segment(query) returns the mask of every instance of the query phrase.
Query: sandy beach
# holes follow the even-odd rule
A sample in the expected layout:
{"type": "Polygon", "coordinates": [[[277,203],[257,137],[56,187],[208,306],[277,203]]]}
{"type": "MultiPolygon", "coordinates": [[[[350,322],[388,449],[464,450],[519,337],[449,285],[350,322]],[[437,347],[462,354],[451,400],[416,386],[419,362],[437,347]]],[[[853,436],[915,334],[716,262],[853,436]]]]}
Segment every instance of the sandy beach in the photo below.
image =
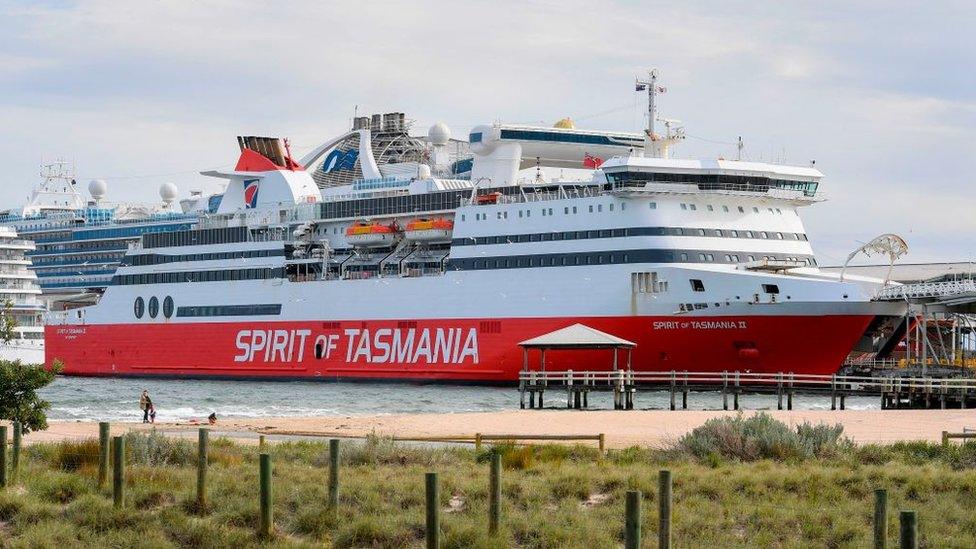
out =
{"type": "MultiPolygon", "coordinates": [[[[605,433],[607,446],[618,448],[634,445],[658,446],[674,440],[713,417],[733,415],[737,412],[707,411],[621,411],[515,410],[497,412],[356,416],[339,417],[230,419],[219,422],[213,429],[221,433],[251,439],[257,434],[278,435],[312,434],[325,436],[360,437],[370,434],[403,438],[472,435],[476,433],[528,435],[532,434],[585,435],[605,433]]],[[[943,430],[960,432],[965,428],[976,429],[976,410],[849,410],[845,411],[800,410],[766,412],[788,424],[814,423],[843,424],[845,435],[860,443],[924,440],[938,441],[943,430]]],[[[51,422],[48,430],[25,435],[25,443],[74,440],[97,437],[97,422],[51,422]]],[[[197,429],[200,425],[184,423],[159,423],[152,425],[137,423],[116,423],[112,425],[113,435],[132,430],[156,429],[176,434],[183,430],[197,429]]]]}

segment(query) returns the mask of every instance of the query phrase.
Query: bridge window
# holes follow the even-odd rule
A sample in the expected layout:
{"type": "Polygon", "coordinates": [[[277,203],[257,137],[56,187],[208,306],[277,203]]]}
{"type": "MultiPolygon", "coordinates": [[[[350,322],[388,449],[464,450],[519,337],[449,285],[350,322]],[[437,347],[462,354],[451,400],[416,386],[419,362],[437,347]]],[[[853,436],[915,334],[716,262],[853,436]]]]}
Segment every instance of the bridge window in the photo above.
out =
{"type": "Polygon", "coordinates": [[[702,280],[698,279],[691,279],[689,280],[692,290],[695,292],[704,292],[705,290],[704,285],[702,280]]]}
{"type": "Polygon", "coordinates": [[[768,294],[779,294],[779,290],[778,285],[774,284],[763,284],[762,287],[764,292],[768,294]]]}

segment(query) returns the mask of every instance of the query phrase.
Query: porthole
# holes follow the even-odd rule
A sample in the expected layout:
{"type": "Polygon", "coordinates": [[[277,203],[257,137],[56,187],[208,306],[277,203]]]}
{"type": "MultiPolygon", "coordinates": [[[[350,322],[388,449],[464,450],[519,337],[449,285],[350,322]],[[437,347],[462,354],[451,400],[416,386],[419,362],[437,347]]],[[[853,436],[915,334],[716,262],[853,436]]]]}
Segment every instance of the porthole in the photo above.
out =
{"type": "Polygon", "coordinates": [[[150,318],[156,318],[159,312],[159,302],[157,297],[154,296],[149,299],[148,310],[150,318]]]}
{"type": "Polygon", "coordinates": [[[134,313],[136,318],[140,320],[143,316],[145,311],[145,300],[141,297],[136,297],[134,304],[134,313]]]}
{"type": "Polygon", "coordinates": [[[163,313],[166,318],[171,318],[173,314],[174,310],[174,301],[171,296],[167,296],[164,300],[163,305],[163,313]]]}

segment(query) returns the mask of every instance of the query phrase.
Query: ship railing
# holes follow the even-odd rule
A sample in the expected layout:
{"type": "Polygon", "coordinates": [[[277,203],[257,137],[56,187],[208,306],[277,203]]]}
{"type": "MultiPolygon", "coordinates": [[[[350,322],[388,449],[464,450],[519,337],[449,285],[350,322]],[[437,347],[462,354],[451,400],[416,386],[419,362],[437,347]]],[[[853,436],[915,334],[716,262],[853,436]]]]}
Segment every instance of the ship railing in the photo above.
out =
{"type": "Polygon", "coordinates": [[[897,301],[908,299],[941,298],[968,293],[976,293],[976,280],[968,279],[946,281],[916,283],[885,287],[878,292],[876,299],[897,301]]]}
{"type": "Polygon", "coordinates": [[[786,200],[812,202],[826,200],[826,195],[821,191],[812,191],[786,188],[714,183],[685,183],[649,182],[645,184],[636,184],[626,183],[615,186],[614,192],[622,194],[670,194],[693,195],[706,193],[739,196],[762,196],[786,200]]]}

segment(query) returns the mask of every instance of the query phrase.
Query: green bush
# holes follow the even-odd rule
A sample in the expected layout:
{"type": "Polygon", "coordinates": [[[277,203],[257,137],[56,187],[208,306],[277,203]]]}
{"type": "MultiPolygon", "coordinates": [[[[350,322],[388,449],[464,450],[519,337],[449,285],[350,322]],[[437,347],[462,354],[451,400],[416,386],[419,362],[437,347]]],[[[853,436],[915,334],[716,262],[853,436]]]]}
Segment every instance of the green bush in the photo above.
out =
{"type": "Polygon", "coordinates": [[[843,427],[839,424],[834,426],[802,424],[794,430],[764,412],[747,417],[740,414],[734,417],[713,418],[684,436],[679,440],[674,449],[688,454],[714,465],[720,462],[719,457],[744,461],[753,461],[765,459],[790,460],[833,456],[853,447],[850,441],[843,437],[843,427]]]}
{"type": "Polygon", "coordinates": [[[137,432],[129,432],[124,436],[126,453],[129,464],[154,466],[171,465],[183,466],[196,463],[197,455],[196,444],[187,440],[168,437],[153,430],[147,433],[137,432]]]}
{"type": "Polygon", "coordinates": [[[79,441],[64,441],[60,442],[53,447],[53,452],[45,459],[54,467],[66,471],[76,471],[86,466],[95,466],[99,465],[100,447],[99,441],[94,439],[79,441]]]}

